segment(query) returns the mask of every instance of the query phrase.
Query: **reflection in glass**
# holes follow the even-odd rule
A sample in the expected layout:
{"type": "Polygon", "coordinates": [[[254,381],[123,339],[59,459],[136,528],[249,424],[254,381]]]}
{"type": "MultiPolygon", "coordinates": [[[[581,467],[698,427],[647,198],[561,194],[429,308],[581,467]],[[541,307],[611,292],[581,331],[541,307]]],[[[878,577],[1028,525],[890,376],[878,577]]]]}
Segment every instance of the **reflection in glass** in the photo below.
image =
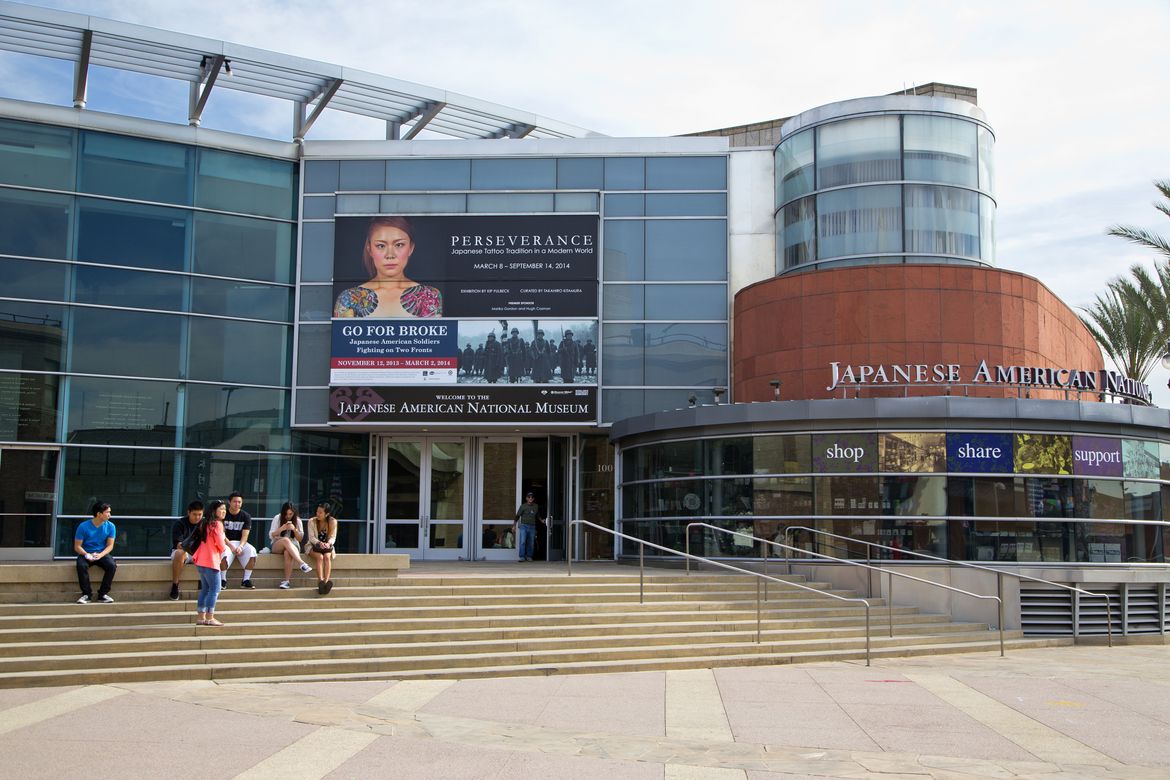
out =
{"type": "Polygon", "coordinates": [[[81,168],[80,191],[143,200],[183,204],[190,204],[189,183],[190,158],[193,150],[185,146],[133,137],[83,131],[81,135],[81,168]]]}
{"type": "Polygon", "coordinates": [[[0,276],[4,281],[3,294],[7,297],[28,298],[59,301],[64,299],[67,272],[69,267],[67,264],[9,258],[0,258],[0,276]]]}
{"type": "Polygon", "coordinates": [[[994,175],[993,152],[994,138],[991,131],[979,126],[978,131],[978,189],[993,195],[995,191],[994,182],[994,175]]]}
{"type": "Polygon", "coordinates": [[[881,478],[882,506],[882,514],[926,516],[944,516],[947,510],[946,477],[914,477],[886,476],[881,478]]]}
{"type": "MultiPolygon", "coordinates": [[[[183,486],[178,501],[183,502],[196,498],[203,501],[225,497],[235,490],[244,496],[244,509],[255,518],[271,517],[277,513],[281,504],[290,498],[287,492],[291,468],[291,456],[244,452],[215,452],[201,450],[183,452],[183,486]]],[[[259,528],[254,525],[251,536],[262,542],[267,531],[266,523],[259,528]]],[[[310,508],[300,504],[301,517],[311,516],[310,508]]]]}
{"type": "Polygon", "coordinates": [[[728,375],[727,360],[727,326],[723,324],[676,323],[667,325],[649,323],[645,325],[646,350],[645,355],[645,384],[650,385],[711,385],[726,384],[728,375]]]}
{"type": "Polygon", "coordinates": [[[72,369],[79,373],[108,374],[134,376],[179,377],[181,369],[181,351],[177,348],[181,341],[182,316],[176,315],[95,309],[75,307],[73,311],[72,346],[72,369]]]}
{"type": "Polygon", "coordinates": [[[281,325],[216,319],[200,317],[191,319],[189,324],[190,334],[189,377],[193,379],[271,385],[285,385],[288,380],[288,362],[290,327],[281,325]]]}
{"type": "Polygon", "coordinates": [[[908,115],[903,118],[905,179],[909,180],[934,181],[974,187],[978,186],[976,125],[966,121],[947,117],[908,115]]]}
{"type": "Polygon", "coordinates": [[[981,257],[979,197],[975,192],[953,188],[922,185],[905,185],[906,251],[915,253],[957,255],[972,257],[981,257]]]}
{"type": "Polygon", "coordinates": [[[72,190],[74,178],[74,152],[75,132],[71,129],[0,119],[0,182],[25,186],[32,186],[63,190],[72,190]]]}
{"type": "Polygon", "coordinates": [[[455,550],[464,548],[463,531],[463,523],[431,523],[429,527],[429,548],[455,550]]]}
{"type": "Polygon", "coordinates": [[[817,477],[815,490],[817,514],[824,515],[874,515],[882,513],[882,499],[878,477],[864,477],[837,476],[833,477],[817,477]]]}
{"type": "MultiPolygon", "coordinates": [[[[178,512],[174,499],[176,451],[142,448],[68,447],[63,450],[63,493],[59,510],[64,514],[88,516],[93,503],[100,499],[109,501],[114,507],[116,517],[136,515],[173,516],[178,512]]],[[[184,492],[184,501],[196,495],[184,492]]],[[[234,486],[219,495],[228,495],[234,486]]],[[[169,538],[164,549],[169,548],[169,538]]]]}
{"type": "Polygon", "coordinates": [[[0,452],[0,548],[47,547],[51,545],[50,532],[56,501],[56,485],[58,450],[25,450],[2,448],[0,452]]]}
{"type": "Polygon", "coordinates": [[[413,549],[418,547],[419,533],[419,523],[387,523],[384,527],[383,543],[386,548],[404,548],[413,549]]]}
{"type": "Polygon", "coordinates": [[[431,521],[444,520],[462,520],[464,516],[464,506],[465,446],[463,442],[432,442],[430,468],[431,474],[430,499],[430,517],[431,521]]]}
{"type": "Polygon", "coordinates": [[[806,434],[779,436],[761,436],[753,437],[753,470],[756,474],[779,473],[808,473],[811,469],[811,437],[806,434]]]}
{"type": "Polygon", "coordinates": [[[66,196],[0,189],[0,253],[54,259],[68,259],[69,220],[73,199],[66,196]]]}
{"type": "Polygon", "coordinates": [[[1121,480],[1088,479],[1076,481],[1076,516],[1097,519],[1120,519],[1126,517],[1124,495],[1121,480]]]}
{"type": "Polygon", "coordinates": [[[815,198],[807,197],[788,204],[783,209],[783,223],[781,239],[782,265],[779,271],[811,262],[817,258],[815,218],[815,198]]]}
{"type": "Polygon", "coordinates": [[[483,519],[490,520],[513,519],[519,500],[517,496],[517,442],[483,442],[483,519]]]}
{"type": "MultiPolygon", "coordinates": [[[[645,353],[644,342],[646,325],[640,324],[626,324],[605,324],[602,329],[602,371],[607,385],[645,385],[645,353]]],[[[607,409],[606,416],[611,414],[607,409]]]]}
{"type": "MultiPolygon", "coordinates": [[[[1062,517],[1087,516],[1080,513],[1081,507],[1074,503],[1073,484],[1072,480],[1062,480],[1050,478],[1027,478],[1023,481],[1023,499],[1025,510],[1024,515],[1032,517],[1062,517]]],[[[1016,484],[1018,490],[1020,481],[1017,477],[1016,484]]]]}
{"type": "Polygon", "coordinates": [[[187,446],[217,449],[245,449],[280,450],[288,448],[286,428],[288,391],[248,387],[189,384],[186,388],[186,412],[185,440],[187,446]]]}
{"type": "Polygon", "coordinates": [[[285,161],[218,150],[202,148],[199,153],[195,186],[196,206],[227,211],[255,214],[286,219],[294,218],[295,176],[293,164],[285,161]]]}
{"type": "Polygon", "coordinates": [[[292,292],[290,288],[264,284],[252,281],[236,281],[197,278],[192,278],[192,311],[209,314],[256,319],[287,321],[290,315],[292,292]]]}
{"type": "Polygon", "coordinates": [[[647,222],[645,227],[646,245],[646,280],[722,280],[726,278],[727,260],[727,222],[721,219],[701,219],[675,220],[661,219],[647,222]]]}
{"type": "Polygon", "coordinates": [[[169,447],[176,446],[176,419],[179,409],[177,388],[174,382],[155,382],[75,376],[69,382],[66,440],[75,443],[169,447]]]}
{"type": "MultiPolygon", "coordinates": [[[[295,257],[293,249],[293,227],[285,223],[213,214],[197,213],[194,218],[194,254],[193,271],[203,274],[286,283],[291,280],[295,257]]],[[[320,232],[327,233],[328,249],[323,251],[323,263],[332,263],[332,224],[314,223],[305,227],[305,239],[320,232]]],[[[306,280],[316,280],[315,277],[306,276],[306,280]]],[[[312,245],[306,250],[311,254],[312,245]]]]}
{"type": "Polygon", "coordinates": [[[78,218],[78,260],[153,269],[181,271],[186,269],[187,228],[188,214],[180,210],[133,204],[119,204],[102,201],[82,200],[78,218]]]}
{"type": "Polygon", "coordinates": [[[1024,480],[1007,477],[1000,478],[964,477],[949,477],[947,483],[948,513],[954,516],[969,517],[1005,517],[1024,516],[1028,514],[1024,507],[1024,480]]]}
{"type": "Polygon", "coordinates": [[[805,130],[786,139],[777,147],[775,156],[776,178],[776,203],[781,204],[801,195],[812,192],[814,188],[813,175],[814,158],[813,154],[814,130],[805,130]]]}
{"type": "Polygon", "coordinates": [[[306,515],[312,512],[319,501],[326,500],[330,503],[334,515],[340,520],[364,521],[368,519],[366,497],[368,493],[368,463],[366,458],[301,456],[290,457],[292,468],[290,496],[303,508],[306,515]]]}
{"type": "Polygon", "coordinates": [[[1125,504],[1125,518],[1135,520],[1161,520],[1160,486],[1156,483],[1126,481],[1122,484],[1125,504]]]}
{"type": "Polygon", "coordinates": [[[28,302],[0,301],[0,369],[23,369],[31,371],[59,371],[63,362],[64,316],[64,306],[28,302]]]}
{"type": "Polygon", "coordinates": [[[385,472],[387,499],[386,519],[405,519],[418,518],[420,509],[421,473],[422,450],[420,442],[408,441],[393,441],[388,443],[385,461],[385,472]]]}
{"type": "Polygon", "coordinates": [[[185,295],[186,279],[179,275],[142,272],[119,269],[77,265],[75,269],[74,300],[78,302],[131,308],[154,309],[185,311],[185,295]]]}
{"type": "Polygon", "coordinates": [[[756,515],[796,516],[812,514],[813,510],[812,477],[769,477],[767,478],[756,478],[751,481],[754,487],[752,498],[752,513],[756,515]]]}
{"type": "MultiPolygon", "coordinates": [[[[56,426],[60,377],[52,374],[5,373],[0,373],[0,440],[27,442],[56,442],[56,426]]],[[[4,323],[0,322],[0,333],[4,323]]]]}

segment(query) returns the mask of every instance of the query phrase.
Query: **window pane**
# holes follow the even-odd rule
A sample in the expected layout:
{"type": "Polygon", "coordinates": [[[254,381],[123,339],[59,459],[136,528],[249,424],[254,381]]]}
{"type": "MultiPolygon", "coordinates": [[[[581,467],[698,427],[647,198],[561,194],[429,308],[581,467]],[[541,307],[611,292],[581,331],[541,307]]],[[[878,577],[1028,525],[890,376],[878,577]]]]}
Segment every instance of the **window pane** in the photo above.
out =
{"type": "Polygon", "coordinates": [[[647,157],[646,162],[646,189],[725,189],[727,185],[727,160],[723,157],[647,157]]]}
{"type": "Polygon", "coordinates": [[[1076,480],[1076,516],[1085,518],[1104,519],[1125,519],[1126,508],[1122,484],[1121,480],[1090,480],[1076,480]]]}
{"type": "MultiPolygon", "coordinates": [[[[293,246],[293,226],[285,223],[209,214],[195,214],[194,257],[193,270],[197,273],[286,283],[291,280],[294,261],[293,246]]],[[[332,223],[326,226],[313,224],[312,228],[329,227],[331,243],[332,223]]],[[[310,226],[305,227],[307,235],[310,226]]]]}
{"type": "MultiPolygon", "coordinates": [[[[758,478],[751,480],[753,486],[752,497],[752,514],[757,515],[807,515],[813,512],[813,493],[811,477],[774,477],[772,478],[758,478]]],[[[782,556],[783,550],[774,551],[782,556]]]]}
{"type": "Polygon", "coordinates": [[[986,262],[991,263],[995,262],[995,205],[989,197],[979,195],[980,207],[980,258],[986,262]]]}
{"type": "MultiPolygon", "coordinates": [[[[602,329],[603,346],[602,351],[602,374],[606,385],[631,385],[638,386],[644,384],[644,326],[637,324],[605,324],[602,329]]],[[[639,397],[637,413],[641,414],[641,401],[639,397]]]]}
{"type": "Polygon", "coordinates": [[[30,442],[52,442],[57,440],[56,426],[60,377],[56,375],[39,374],[0,373],[0,440],[30,442]]]}
{"type": "Polygon", "coordinates": [[[646,298],[646,319],[657,320],[727,320],[727,288],[723,285],[669,285],[653,284],[645,286],[646,298]]]}
{"type": "Polygon", "coordinates": [[[999,478],[982,478],[950,477],[947,485],[949,513],[953,515],[967,517],[1003,517],[1028,516],[1024,503],[1023,483],[1009,477],[999,478]]]}
{"type": "Polygon", "coordinates": [[[882,514],[924,516],[942,516],[946,514],[947,505],[946,478],[942,476],[930,477],[915,477],[887,476],[881,478],[882,504],[882,514]]]}
{"type": "Polygon", "coordinates": [[[1049,517],[1053,518],[1083,516],[1074,508],[1073,481],[1049,478],[1015,479],[1016,486],[1022,489],[1022,497],[1016,502],[1022,501],[1024,506],[1024,516],[1035,517],[1049,517]]]}
{"type": "Polygon", "coordinates": [[[288,219],[294,218],[295,178],[293,165],[289,162],[255,156],[200,148],[196,186],[196,205],[201,207],[288,219]]]}
{"type": "MultiPolygon", "coordinates": [[[[468,211],[468,195],[461,193],[444,194],[384,194],[377,197],[377,203],[372,210],[365,213],[450,213],[462,213],[468,211]]],[[[339,198],[363,198],[368,196],[339,196],[339,198]]]]}
{"type": "Polygon", "coordinates": [[[689,397],[694,396],[697,404],[710,404],[714,401],[712,392],[708,389],[698,388],[694,389],[652,389],[644,391],[644,409],[645,413],[686,408],[690,406],[689,397]]]}
{"type": "Polygon", "coordinates": [[[1072,454],[1071,437],[1058,435],[1017,433],[1015,438],[1014,465],[1016,473],[1029,473],[1063,475],[1072,474],[1072,454]]]}
{"type": "Polygon", "coordinates": [[[605,221],[604,226],[604,278],[608,281],[634,281],[643,279],[645,271],[645,222],[632,221],[605,221]]]}
{"type": "Polygon", "coordinates": [[[272,320],[286,321],[290,318],[292,289],[248,281],[236,281],[200,278],[192,278],[192,311],[199,313],[272,320]]]}
{"type": "Polygon", "coordinates": [[[776,149],[776,201],[777,205],[787,202],[796,197],[812,192],[814,188],[813,175],[814,156],[813,147],[815,134],[813,130],[806,130],[792,136],[781,143],[776,149]]]}
{"type": "Polygon", "coordinates": [[[879,470],[898,472],[947,472],[945,433],[886,433],[879,435],[879,470]]]}
{"type": "Polygon", "coordinates": [[[378,191],[386,189],[386,165],[385,161],[361,160],[344,160],[340,162],[339,177],[339,190],[346,191],[378,191]]]}
{"type": "Polygon", "coordinates": [[[477,159],[472,161],[471,170],[472,189],[556,189],[556,159],[512,159],[477,159]]]}
{"type": "Polygon", "coordinates": [[[214,449],[241,449],[280,450],[288,448],[287,425],[287,391],[233,386],[216,386],[189,384],[186,391],[185,422],[185,446],[214,449]]]}
{"type": "MultiPolygon", "coordinates": [[[[113,505],[115,526],[120,515],[148,515],[171,516],[175,511],[173,496],[174,487],[175,451],[140,448],[86,447],[64,448],[63,465],[63,495],[60,508],[63,513],[88,516],[92,504],[99,499],[107,501],[113,505]]],[[[73,548],[71,538],[67,549],[73,548]]],[[[68,521],[60,520],[59,527],[68,521]]]]}
{"type": "Polygon", "coordinates": [[[682,193],[678,194],[646,194],[646,216],[725,216],[727,212],[727,196],[723,193],[682,193]]]}
{"type": "Polygon", "coordinates": [[[129,204],[118,204],[99,201],[82,200],[80,205],[78,235],[78,260],[165,270],[186,270],[187,213],[179,210],[129,204]]]}
{"type": "Polygon", "coordinates": [[[73,312],[74,323],[72,331],[72,370],[81,373],[140,376],[177,377],[181,375],[182,317],[177,315],[155,314],[74,307],[73,312]]]}
{"type": "Polygon", "coordinates": [[[645,162],[643,158],[632,157],[630,158],[606,158],[604,164],[604,190],[639,190],[645,188],[645,162]]]}
{"type": "Polygon", "coordinates": [[[554,208],[554,197],[552,193],[493,193],[491,194],[468,194],[467,199],[467,208],[469,212],[491,213],[502,212],[552,212],[554,208]]]}
{"type": "Polygon", "coordinates": [[[306,193],[335,193],[339,188],[339,162],[326,160],[321,161],[312,160],[303,162],[302,168],[305,184],[304,189],[306,193]]]}
{"type": "Polygon", "coordinates": [[[719,324],[688,324],[676,323],[667,325],[649,324],[645,326],[646,356],[645,385],[707,385],[727,383],[727,326],[719,324]]]}
{"type": "Polygon", "coordinates": [[[235,490],[243,495],[243,509],[254,517],[250,538],[260,547],[264,546],[269,519],[279,511],[280,504],[287,500],[291,457],[284,455],[191,451],[183,454],[182,501],[197,499],[204,502],[226,496],[235,490]]]}
{"type": "Polygon", "coordinates": [[[602,416],[603,422],[612,422],[629,417],[641,415],[644,411],[643,390],[607,390],[602,393],[602,416]]]}
{"type": "Polygon", "coordinates": [[[190,204],[189,185],[190,149],[179,145],[135,138],[82,131],[81,177],[80,191],[99,194],[178,204],[190,204]]]}
{"type": "Polygon", "coordinates": [[[0,119],[0,182],[65,190],[74,190],[74,131],[68,129],[0,119]]]}
{"type": "Polygon", "coordinates": [[[556,193],[555,198],[555,211],[560,212],[582,212],[597,213],[599,197],[597,193],[556,193]]]}
{"type": "MultiPolygon", "coordinates": [[[[333,272],[333,257],[334,223],[306,223],[302,226],[301,281],[331,281],[333,272]]],[[[280,278],[272,281],[282,281],[280,278]]]]}
{"type": "Polygon", "coordinates": [[[69,381],[67,409],[66,440],[72,443],[126,445],[145,447],[172,447],[176,445],[176,421],[179,408],[177,391],[175,382],[153,382],[123,379],[108,379],[74,376],[69,381]]]}
{"type": "Polygon", "coordinates": [[[753,470],[756,474],[779,473],[806,473],[811,471],[811,441],[809,435],[791,435],[787,436],[758,436],[753,438],[753,470]]]}
{"type": "Polygon", "coordinates": [[[815,198],[807,197],[789,204],[783,208],[783,223],[781,239],[782,263],[782,270],[787,269],[813,261],[816,257],[815,198]]]}
{"type": "Polygon", "coordinates": [[[604,285],[603,312],[603,317],[608,320],[639,320],[645,317],[644,289],[644,285],[628,284],[604,285]]]}
{"type": "Polygon", "coordinates": [[[557,188],[562,189],[601,189],[603,182],[603,161],[599,158],[564,158],[557,160],[558,175],[557,188]]]}
{"type": "Polygon", "coordinates": [[[979,210],[977,193],[952,188],[920,185],[906,185],[905,190],[906,252],[958,255],[970,257],[980,257],[979,210]]]}
{"type": "Polygon", "coordinates": [[[326,286],[305,285],[300,287],[300,301],[299,320],[306,321],[326,321],[330,319],[332,314],[333,298],[331,288],[326,286]]]}
{"type": "Polygon", "coordinates": [[[68,259],[69,219],[72,197],[0,189],[0,253],[59,259],[68,259]]]}
{"type": "Polygon", "coordinates": [[[376,214],[380,207],[380,196],[376,194],[341,194],[336,197],[336,211],[340,214],[376,214]]]}
{"type": "Polygon", "coordinates": [[[667,280],[725,280],[727,271],[727,233],[725,220],[658,220],[646,222],[646,280],[662,279],[667,280]]]}
{"type": "Polygon", "coordinates": [[[900,252],[902,248],[901,192],[899,186],[876,186],[823,193],[817,196],[817,252],[820,259],[860,254],[900,252]]]}
{"type": "Polygon", "coordinates": [[[7,297],[59,300],[64,300],[67,273],[69,266],[65,264],[3,258],[0,258],[0,279],[4,279],[3,295],[7,297]]]}
{"type": "Polygon", "coordinates": [[[906,180],[936,181],[974,187],[978,184],[976,141],[976,125],[970,122],[946,117],[908,115],[903,118],[904,136],[904,167],[906,180]]]}
{"type": "Polygon", "coordinates": [[[388,190],[469,190],[471,185],[470,161],[466,160],[391,160],[387,162],[388,176],[388,190]]]}
{"type": "Polygon", "coordinates": [[[832,476],[834,477],[817,477],[815,492],[817,515],[874,515],[881,514],[881,493],[878,477],[832,476]]]}
{"type": "Polygon", "coordinates": [[[142,272],[80,265],[75,267],[74,301],[86,303],[133,308],[181,311],[185,310],[185,278],[179,275],[142,272]]]}
{"type": "Polygon", "coordinates": [[[317,424],[324,425],[328,423],[329,400],[329,392],[326,388],[319,389],[298,389],[295,400],[295,423],[300,424],[317,424]]]}
{"type": "Polygon", "coordinates": [[[300,326],[298,337],[297,380],[298,386],[327,386],[329,382],[329,362],[328,357],[331,346],[331,329],[329,325],[322,326],[300,326]]]}
{"type": "Polygon", "coordinates": [[[293,468],[290,491],[291,500],[305,508],[306,513],[311,512],[319,501],[330,501],[333,514],[341,520],[368,520],[368,514],[364,498],[367,494],[367,461],[363,458],[302,457],[293,458],[293,468]]]}
{"type": "Polygon", "coordinates": [[[898,118],[893,115],[852,119],[817,127],[817,146],[816,157],[818,189],[822,189],[865,182],[901,180],[899,153],[900,142],[898,118]]]}
{"type": "Polygon", "coordinates": [[[191,318],[190,333],[189,375],[192,379],[274,385],[287,384],[287,357],[289,328],[285,326],[204,318],[191,318]]]}
{"type": "Polygon", "coordinates": [[[1160,486],[1155,483],[1125,481],[1123,487],[1125,506],[1125,515],[1126,519],[1143,520],[1161,520],[1160,486]]]}
{"type": "Polygon", "coordinates": [[[64,307],[50,304],[0,301],[0,368],[39,371],[58,371],[62,367],[64,331],[63,325],[64,307]]]}
{"type": "Polygon", "coordinates": [[[616,194],[607,194],[604,200],[606,217],[629,216],[643,216],[645,212],[645,195],[641,193],[620,193],[616,194]]]}
{"type": "Polygon", "coordinates": [[[994,196],[994,171],[993,152],[994,138],[989,130],[979,126],[977,133],[978,137],[978,172],[978,183],[979,189],[994,196]]]}
{"type": "Polygon", "coordinates": [[[302,217],[305,219],[330,219],[334,216],[336,208],[336,198],[332,197],[318,197],[305,197],[302,202],[302,217]]]}
{"type": "Polygon", "coordinates": [[[1133,478],[1150,479],[1159,479],[1159,442],[1132,440],[1123,440],[1122,445],[1124,469],[1124,476],[1133,478]]]}

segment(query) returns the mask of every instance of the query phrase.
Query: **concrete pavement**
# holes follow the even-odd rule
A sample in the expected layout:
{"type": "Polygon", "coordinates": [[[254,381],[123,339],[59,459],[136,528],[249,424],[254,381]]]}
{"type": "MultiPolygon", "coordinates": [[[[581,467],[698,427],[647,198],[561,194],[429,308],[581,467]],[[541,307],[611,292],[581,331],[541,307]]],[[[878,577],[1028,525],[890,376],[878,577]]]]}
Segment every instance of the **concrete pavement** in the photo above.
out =
{"type": "Polygon", "coordinates": [[[224,684],[204,681],[0,690],[0,741],[7,776],[30,778],[117,777],[372,778],[692,778],[772,780],[809,777],[944,778],[1170,778],[1170,647],[1166,645],[1063,647],[1015,651],[1006,658],[986,654],[882,660],[867,669],[861,662],[638,673],[445,681],[224,684]]]}

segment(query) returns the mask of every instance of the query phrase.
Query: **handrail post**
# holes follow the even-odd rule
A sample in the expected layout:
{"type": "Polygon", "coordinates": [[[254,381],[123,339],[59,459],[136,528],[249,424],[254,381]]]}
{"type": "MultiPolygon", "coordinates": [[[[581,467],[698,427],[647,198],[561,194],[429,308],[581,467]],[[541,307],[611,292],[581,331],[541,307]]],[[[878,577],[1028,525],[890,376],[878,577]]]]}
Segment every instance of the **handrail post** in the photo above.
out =
{"type": "Polygon", "coordinates": [[[999,634],[1001,657],[1005,657],[1004,624],[1005,620],[1004,611],[1004,603],[1003,572],[997,572],[998,619],[999,623],[999,634]]]}
{"type": "Polygon", "coordinates": [[[1107,616],[1107,647],[1113,647],[1112,636],[1111,598],[1111,594],[1105,593],[1107,616]]]}
{"type": "MultiPolygon", "coordinates": [[[[873,574],[872,569],[867,569],[866,578],[867,576],[867,596],[872,599],[873,596],[873,574]]],[[[865,547],[866,551],[866,566],[872,566],[872,546],[867,543],[865,547]]]]}
{"type": "Polygon", "coordinates": [[[867,602],[865,609],[866,648],[866,665],[868,668],[871,664],[871,607],[867,602]]]}
{"type": "Polygon", "coordinates": [[[691,525],[686,525],[684,533],[685,551],[688,557],[685,560],[685,567],[686,575],[690,575],[690,545],[691,525]]]}
{"type": "Polygon", "coordinates": [[[640,587],[640,604],[644,604],[644,542],[640,541],[639,545],[640,587]]]}
{"type": "MultiPolygon", "coordinates": [[[[768,575],[768,555],[769,545],[765,543],[763,546],[763,572],[766,578],[768,575]]],[[[765,578],[763,587],[764,593],[764,600],[768,600],[768,582],[765,578]]]]}
{"type": "Polygon", "coordinates": [[[892,572],[887,572],[887,605],[889,632],[890,639],[894,637],[894,633],[893,627],[894,621],[893,600],[892,596],[893,576],[892,572]]]}
{"type": "Polygon", "coordinates": [[[566,525],[566,546],[567,576],[572,577],[573,546],[573,531],[574,521],[570,519],[566,525]]]}
{"type": "Polygon", "coordinates": [[[760,595],[761,591],[760,581],[757,577],[756,583],[757,587],[757,644],[761,644],[762,630],[762,608],[760,595]]]}

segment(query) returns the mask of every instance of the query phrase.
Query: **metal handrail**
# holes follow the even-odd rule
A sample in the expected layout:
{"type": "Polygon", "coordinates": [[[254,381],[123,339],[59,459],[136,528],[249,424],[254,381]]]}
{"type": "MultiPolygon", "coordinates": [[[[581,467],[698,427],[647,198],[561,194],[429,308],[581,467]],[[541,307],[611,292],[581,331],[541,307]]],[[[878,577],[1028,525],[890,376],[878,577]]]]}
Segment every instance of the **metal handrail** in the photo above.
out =
{"type": "Polygon", "coordinates": [[[652,543],[585,520],[577,519],[568,522],[568,553],[566,557],[568,572],[568,576],[572,576],[572,549],[571,544],[573,525],[581,525],[588,526],[607,533],[615,537],[639,543],[640,603],[644,603],[644,550],[646,546],[665,552],[683,557],[689,561],[694,560],[757,578],[757,644],[762,643],[762,604],[760,583],[770,581],[829,597],[841,601],[861,603],[865,609],[865,655],[867,668],[871,663],[871,606],[867,599],[842,596],[811,587],[769,576],[753,571],[652,543]]]}
{"type": "MultiPolygon", "coordinates": [[[[944,558],[920,552],[890,546],[803,526],[790,526],[785,529],[785,539],[791,531],[803,531],[842,540],[866,545],[867,561],[871,547],[883,549],[920,558],[944,563],[948,565],[991,572],[997,575],[997,588],[1002,597],[1002,577],[1006,575],[1017,579],[1037,582],[1085,595],[1105,598],[1107,614],[1107,642],[1109,647],[1113,647],[1112,636],[1112,596],[1107,593],[1099,593],[1041,578],[1009,571],[1003,569],[944,558]]],[[[786,556],[789,573],[791,573],[791,558],[786,556]]],[[[793,547],[804,553],[810,552],[793,547]]]]}
{"type": "MultiPolygon", "coordinates": [[[[825,554],[807,551],[782,543],[702,522],[694,522],[686,525],[686,552],[690,553],[690,531],[692,527],[703,527],[718,532],[736,535],[784,549],[786,553],[792,549],[824,559],[831,560],[870,570],[876,570],[887,575],[887,590],[889,605],[888,613],[889,635],[892,639],[894,635],[893,605],[892,598],[893,583],[892,578],[896,576],[982,600],[993,600],[997,602],[998,628],[1001,657],[1005,656],[1004,623],[1004,606],[1001,589],[1001,596],[982,595],[908,574],[850,560],[837,558],[825,554]]],[[[763,558],[764,572],[766,576],[768,563],[767,546],[763,558]]],[[[690,560],[687,559],[687,573],[690,574],[690,560]]],[[[766,582],[763,598],[767,599],[766,582]]]]}

